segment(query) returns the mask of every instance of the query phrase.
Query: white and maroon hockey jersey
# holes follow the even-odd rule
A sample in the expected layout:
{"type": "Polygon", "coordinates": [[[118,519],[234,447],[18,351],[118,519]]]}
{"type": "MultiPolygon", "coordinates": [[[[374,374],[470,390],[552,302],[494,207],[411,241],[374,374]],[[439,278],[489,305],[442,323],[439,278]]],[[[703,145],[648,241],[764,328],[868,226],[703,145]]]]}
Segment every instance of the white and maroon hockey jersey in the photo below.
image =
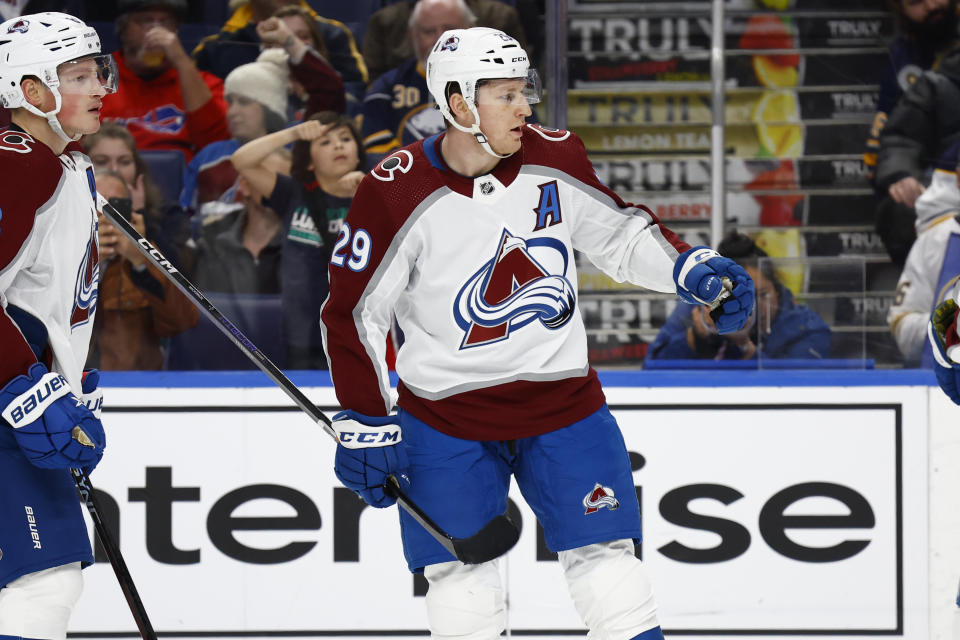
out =
{"type": "Polygon", "coordinates": [[[0,318],[0,341],[4,346],[4,356],[0,362],[0,386],[26,371],[38,358],[35,349],[49,368],[63,374],[73,389],[79,392],[93,325],[99,274],[94,174],[89,159],[82,152],[72,151],[58,156],[48,147],[12,126],[0,132],[0,174],[3,178],[3,188],[0,192],[0,302],[3,308],[0,318]]]}
{"type": "Polygon", "coordinates": [[[663,292],[674,292],[673,268],[678,255],[688,248],[645,207],[627,204],[597,179],[580,139],[572,133],[525,125],[521,151],[501,161],[491,173],[470,180],[451,171],[440,154],[441,135],[415,143],[385,158],[361,183],[330,259],[330,293],[321,315],[331,374],[341,406],[369,415],[384,415],[393,405],[384,355],[387,334],[394,314],[405,339],[396,359],[400,407],[449,435],[475,440],[504,440],[531,436],[568,425],[598,410],[605,400],[595,373],[588,364],[586,334],[577,301],[577,274],[573,250],[579,250],[611,277],[663,292]]]}

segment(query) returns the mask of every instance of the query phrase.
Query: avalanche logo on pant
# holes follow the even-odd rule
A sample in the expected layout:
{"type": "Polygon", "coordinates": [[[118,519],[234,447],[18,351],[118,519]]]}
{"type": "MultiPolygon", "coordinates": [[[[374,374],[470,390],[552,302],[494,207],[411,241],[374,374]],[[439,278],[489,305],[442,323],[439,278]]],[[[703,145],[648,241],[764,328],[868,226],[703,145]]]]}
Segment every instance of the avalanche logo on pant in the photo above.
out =
{"type": "Polygon", "coordinates": [[[504,230],[493,258],[481,267],[460,290],[454,304],[454,318],[465,334],[459,349],[464,349],[494,343],[508,338],[511,332],[538,320],[546,329],[556,330],[568,323],[573,314],[576,304],[575,290],[565,275],[570,261],[565,244],[553,238],[539,238],[526,241],[504,230]],[[550,264],[562,275],[553,275],[544,264],[550,264]]]}
{"type": "Polygon", "coordinates": [[[596,482],[594,489],[584,497],[582,503],[586,509],[585,515],[598,512],[601,508],[606,507],[612,511],[619,509],[619,501],[615,498],[613,490],[596,482]]]}

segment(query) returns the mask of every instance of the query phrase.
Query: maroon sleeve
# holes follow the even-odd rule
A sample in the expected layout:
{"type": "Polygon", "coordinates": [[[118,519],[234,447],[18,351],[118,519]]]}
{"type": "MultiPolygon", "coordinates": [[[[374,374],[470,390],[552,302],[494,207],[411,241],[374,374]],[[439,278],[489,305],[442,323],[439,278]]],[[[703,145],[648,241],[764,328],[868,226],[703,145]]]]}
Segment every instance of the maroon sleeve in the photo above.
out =
{"type": "MultiPolygon", "coordinates": [[[[7,130],[0,133],[0,172],[9,188],[0,190],[0,273],[7,274],[33,230],[37,209],[52,198],[60,181],[63,169],[58,159],[44,146],[21,132],[7,130]],[[25,188],[13,188],[12,185],[23,185],[25,188]]],[[[16,323],[9,316],[4,308],[0,315],[0,342],[3,346],[3,357],[0,361],[0,385],[4,385],[18,375],[23,374],[38,360],[16,323]]],[[[52,251],[56,248],[46,247],[52,251]]]]}
{"type": "MultiPolygon", "coordinates": [[[[341,406],[372,416],[385,416],[388,409],[381,391],[380,364],[373,362],[365,344],[364,327],[354,319],[354,311],[360,303],[395,234],[397,227],[384,212],[385,208],[375,180],[368,175],[362,182],[352,202],[345,224],[353,234],[363,228],[373,240],[369,264],[361,271],[329,264],[330,292],[321,314],[332,381],[341,406]]],[[[334,251],[333,260],[345,251],[339,249],[343,230],[334,251]]]]}
{"type": "Polygon", "coordinates": [[[223,81],[210,73],[200,71],[201,75],[211,92],[211,99],[194,111],[186,113],[186,121],[191,141],[197,151],[210,143],[231,138],[226,117],[227,106],[224,97],[223,81]]]}
{"type": "Polygon", "coordinates": [[[313,49],[308,49],[299,63],[290,63],[292,77],[302,85],[308,96],[304,116],[306,118],[315,113],[328,110],[343,114],[346,110],[346,103],[344,83],[339,74],[313,49]]]}

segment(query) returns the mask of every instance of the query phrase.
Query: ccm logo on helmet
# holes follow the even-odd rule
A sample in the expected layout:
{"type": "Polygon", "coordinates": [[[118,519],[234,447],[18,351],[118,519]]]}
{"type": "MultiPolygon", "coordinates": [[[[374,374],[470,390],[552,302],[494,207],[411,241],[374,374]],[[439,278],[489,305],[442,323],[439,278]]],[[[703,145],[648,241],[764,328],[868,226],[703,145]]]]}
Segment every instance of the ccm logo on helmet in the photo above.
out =
{"type": "Polygon", "coordinates": [[[522,62],[527,60],[527,58],[523,56],[518,57],[512,58],[511,62],[522,62]]]}

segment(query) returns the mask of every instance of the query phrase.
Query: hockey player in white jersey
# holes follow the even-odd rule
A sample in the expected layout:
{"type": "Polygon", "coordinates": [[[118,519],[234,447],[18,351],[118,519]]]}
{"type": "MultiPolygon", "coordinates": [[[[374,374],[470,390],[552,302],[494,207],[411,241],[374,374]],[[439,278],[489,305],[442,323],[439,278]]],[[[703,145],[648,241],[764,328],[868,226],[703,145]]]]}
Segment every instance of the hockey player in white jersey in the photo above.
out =
{"type": "MultiPolygon", "coordinates": [[[[960,271],[954,275],[954,286],[946,295],[944,300],[933,309],[927,328],[928,341],[933,354],[933,367],[940,386],[945,394],[956,404],[960,406],[960,271]]],[[[953,618],[952,640],[960,640],[960,592],[958,592],[953,618]]]]}
{"type": "MultiPolygon", "coordinates": [[[[945,295],[945,300],[935,307],[927,327],[929,344],[933,353],[933,367],[941,388],[955,404],[960,405],[960,271],[954,277],[954,287],[945,295]]],[[[958,607],[960,607],[960,596],[958,596],[958,607]]]]}
{"type": "MultiPolygon", "coordinates": [[[[329,268],[331,288],[321,314],[324,342],[338,399],[345,410],[333,420],[340,437],[334,469],[343,483],[376,508],[393,504],[384,487],[388,473],[407,480],[407,494],[453,537],[469,537],[505,510],[511,474],[543,527],[547,546],[557,552],[571,597],[592,638],[615,640],[662,638],[650,582],[633,548],[641,536],[640,515],[627,450],[594,371],[588,364],[585,329],[578,305],[574,249],[616,279],[679,295],[691,303],[710,303],[719,297],[726,277],[733,287],[716,320],[721,333],[738,330],[745,323],[753,305],[753,283],[742,268],[708,248],[687,246],[645,207],[626,203],[598,180],[577,135],[524,123],[539,96],[539,81],[518,41],[492,28],[445,31],[427,60],[427,85],[448,123],[447,131],[404,148],[382,160],[361,183],[333,251],[329,268]],[[400,381],[396,415],[384,358],[387,333],[394,315],[405,339],[395,362],[400,381]],[[384,435],[403,439],[387,446],[366,446],[358,441],[386,442],[384,435]]],[[[471,566],[458,561],[405,512],[399,512],[404,551],[410,571],[423,571],[429,583],[426,604],[430,629],[436,639],[496,639],[505,628],[505,603],[496,560],[471,566]]]]}
{"type": "Polygon", "coordinates": [[[70,467],[91,471],[101,459],[105,444],[96,390],[97,374],[84,372],[96,304],[99,271],[96,228],[95,187],[91,162],[74,143],[83,135],[99,130],[101,98],[116,89],[117,71],[110,56],[101,56],[97,31],[66,13],[43,13],[22,16],[0,23],[0,100],[11,112],[12,125],[0,132],[0,299],[0,341],[3,345],[0,377],[0,638],[62,639],[82,584],[80,567],[94,562],[70,467]]]}
{"type": "Polygon", "coordinates": [[[926,368],[933,366],[933,355],[930,344],[926,339],[928,323],[932,309],[947,299],[950,288],[960,277],[960,186],[956,169],[959,144],[955,144],[945,154],[945,161],[934,171],[930,184],[916,202],[917,225],[917,239],[911,247],[897,285],[897,293],[887,315],[892,334],[908,366],[919,366],[926,368]]]}

